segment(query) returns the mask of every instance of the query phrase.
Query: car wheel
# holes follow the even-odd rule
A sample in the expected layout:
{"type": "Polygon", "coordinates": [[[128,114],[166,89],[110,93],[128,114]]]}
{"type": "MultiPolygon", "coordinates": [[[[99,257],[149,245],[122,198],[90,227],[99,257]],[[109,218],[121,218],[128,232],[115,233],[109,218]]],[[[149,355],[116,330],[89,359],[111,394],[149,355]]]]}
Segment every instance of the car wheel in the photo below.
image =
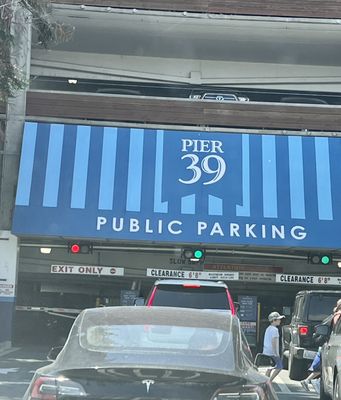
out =
{"type": "Polygon", "coordinates": [[[295,380],[299,381],[305,378],[307,374],[304,360],[298,359],[293,356],[291,352],[289,355],[288,369],[289,373],[289,377],[291,380],[295,380]]]}
{"type": "Polygon", "coordinates": [[[334,385],[333,396],[333,400],[341,400],[341,388],[340,381],[341,377],[339,373],[338,375],[337,373],[334,385]]]}
{"type": "Polygon", "coordinates": [[[322,373],[321,375],[320,382],[320,400],[331,400],[331,398],[325,391],[323,377],[322,373]]]}

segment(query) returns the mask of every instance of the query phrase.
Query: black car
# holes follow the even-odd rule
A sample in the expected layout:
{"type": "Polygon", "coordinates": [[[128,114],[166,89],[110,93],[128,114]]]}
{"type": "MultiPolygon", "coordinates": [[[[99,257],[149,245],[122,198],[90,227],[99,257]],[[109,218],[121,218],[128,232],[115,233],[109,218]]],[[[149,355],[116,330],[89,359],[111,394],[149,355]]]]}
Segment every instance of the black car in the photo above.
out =
{"type": "Polygon", "coordinates": [[[296,295],[293,314],[290,324],[286,325],[282,327],[282,337],[283,343],[282,347],[284,364],[288,364],[289,376],[291,380],[301,380],[305,378],[308,373],[308,368],[314,358],[319,346],[313,336],[315,326],[321,323],[332,311],[338,299],[341,298],[341,291],[321,290],[307,290],[298,292],[296,295]]]}
{"type": "Polygon", "coordinates": [[[269,379],[258,373],[250,359],[250,355],[244,352],[243,339],[238,318],[229,314],[204,310],[166,307],[109,307],[84,310],[77,318],[70,332],[68,340],[56,359],[52,364],[37,371],[25,395],[23,400],[50,399],[87,399],[91,400],[156,399],[231,400],[235,399],[256,400],[277,400],[269,379]]]}

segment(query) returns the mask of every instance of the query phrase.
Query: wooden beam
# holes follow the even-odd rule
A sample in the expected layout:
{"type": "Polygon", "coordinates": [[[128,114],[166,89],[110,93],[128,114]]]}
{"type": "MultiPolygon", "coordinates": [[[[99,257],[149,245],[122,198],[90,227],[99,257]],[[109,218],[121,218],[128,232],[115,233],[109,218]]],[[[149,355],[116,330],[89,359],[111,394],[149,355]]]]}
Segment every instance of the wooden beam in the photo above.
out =
{"type": "Polygon", "coordinates": [[[278,103],[255,103],[251,102],[241,103],[225,103],[206,101],[192,101],[185,99],[119,96],[93,95],[59,92],[27,91],[27,116],[31,117],[65,119],[75,119],[124,122],[131,123],[175,124],[181,125],[222,127],[231,128],[301,130],[330,131],[340,131],[341,125],[341,106],[297,105],[286,105],[278,103]]]}
{"type": "Polygon", "coordinates": [[[334,19],[341,18],[341,0],[243,0],[174,0],[170,1],[160,0],[52,0],[55,4],[78,5],[83,5],[103,7],[124,8],[130,8],[169,11],[184,11],[210,13],[244,15],[284,17],[319,18],[328,19],[334,19]]]}

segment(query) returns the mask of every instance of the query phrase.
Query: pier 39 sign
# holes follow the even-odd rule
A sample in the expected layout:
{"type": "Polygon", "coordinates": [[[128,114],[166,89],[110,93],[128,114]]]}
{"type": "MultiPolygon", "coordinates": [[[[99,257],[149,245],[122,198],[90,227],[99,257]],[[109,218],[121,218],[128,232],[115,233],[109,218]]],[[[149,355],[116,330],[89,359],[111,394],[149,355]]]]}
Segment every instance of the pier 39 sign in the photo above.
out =
{"type": "Polygon", "coordinates": [[[235,133],[179,131],[54,124],[29,122],[25,125],[13,227],[13,233],[20,235],[41,235],[171,242],[198,242],[236,245],[313,247],[326,248],[341,248],[341,166],[341,138],[331,138],[267,135],[235,133]]]}

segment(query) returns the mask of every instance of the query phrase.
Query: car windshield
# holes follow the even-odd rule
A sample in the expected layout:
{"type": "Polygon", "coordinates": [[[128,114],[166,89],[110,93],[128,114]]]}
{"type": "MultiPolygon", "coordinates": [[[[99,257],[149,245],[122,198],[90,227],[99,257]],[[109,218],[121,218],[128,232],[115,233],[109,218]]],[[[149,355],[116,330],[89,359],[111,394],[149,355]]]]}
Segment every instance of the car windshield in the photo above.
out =
{"type": "Polygon", "coordinates": [[[143,350],[168,352],[185,351],[190,351],[200,352],[204,351],[216,352],[220,352],[224,351],[229,340],[229,334],[215,329],[165,325],[151,325],[147,324],[141,325],[116,325],[106,324],[104,320],[103,323],[93,326],[82,326],[83,335],[80,336],[80,345],[87,349],[97,351],[104,351],[123,350],[127,351],[132,350],[143,350]]]}
{"type": "Polygon", "coordinates": [[[158,285],[153,301],[153,305],[160,306],[184,307],[202,309],[209,309],[228,310],[230,309],[227,296],[226,289],[223,287],[206,287],[204,286],[191,288],[175,285],[158,285]]]}
{"type": "Polygon", "coordinates": [[[339,294],[335,294],[334,296],[330,295],[315,295],[311,297],[309,306],[308,317],[308,321],[320,321],[324,320],[327,316],[331,314],[334,307],[336,303],[340,296],[339,294]]]}

